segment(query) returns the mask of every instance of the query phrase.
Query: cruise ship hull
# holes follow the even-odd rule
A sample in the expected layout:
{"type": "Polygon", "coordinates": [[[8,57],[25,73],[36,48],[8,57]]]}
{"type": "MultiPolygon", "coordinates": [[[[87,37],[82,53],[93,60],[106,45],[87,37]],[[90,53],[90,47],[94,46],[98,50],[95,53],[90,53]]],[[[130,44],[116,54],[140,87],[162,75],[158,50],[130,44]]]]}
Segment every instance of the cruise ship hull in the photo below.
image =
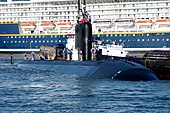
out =
{"type": "MultiPolygon", "coordinates": [[[[0,33],[0,49],[39,49],[41,45],[53,46],[57,46],[57,44],[62,44],[66,47],[68,37],[69,38],[73,38],[76,36],[73,34],[26,34],[22,34],[20,27],[20,24],[17,22],[3,22],[5,23],[0,23],[0,33]]],[[[92,40],[100,40],[104,42],[105,43],[113,43],[117,45],[123,45],[125,49],[130,50],[134,49],[135,47],[135,50],[141,50],[142,47],[144,51],[148,49],[146,48],[153,49],[169,49],[170,47],[170,31],[154,31],[143,32],[145,31],[137,32],[123,32],[118,31],[120,32],[103,32],[93,33],[92,38],[92,40]]]]}
{"type": "MultiPolygon", "coordinates": [[[[170,33],[136,33],[138,34],[132,33],[118,32],[114,32],[112,33],[105,33],[93,34],[93,37],[92,37],[94,40],[99,39],[105,42],[105,43],[109,43],[114,42],[115,44],[119,44],[124,46],[125,49],[135,48],[135,50],[140,50],[143,48],[150,48],[154,49],[159,48],[165,49],[170,48],[170,33]]],[[[0,37],[0,49],[38,49],[43,45],[51,46],[55,46],[58,44],[64,44],[66,47],[67,41],[67,39],[75,36],[70,36],[66,34],[22,34],[1,34],[0,37]]]]}

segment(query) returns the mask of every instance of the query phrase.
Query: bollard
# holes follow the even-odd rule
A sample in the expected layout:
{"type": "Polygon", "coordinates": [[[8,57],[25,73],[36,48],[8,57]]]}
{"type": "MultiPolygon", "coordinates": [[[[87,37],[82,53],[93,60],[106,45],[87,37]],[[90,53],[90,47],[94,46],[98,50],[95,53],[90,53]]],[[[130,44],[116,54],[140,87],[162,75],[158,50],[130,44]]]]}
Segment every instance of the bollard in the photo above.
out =
{"type": "Polygon", "coordinates": [[[11,64],[13,64],[13,53],[11,53],[11,64]]]}

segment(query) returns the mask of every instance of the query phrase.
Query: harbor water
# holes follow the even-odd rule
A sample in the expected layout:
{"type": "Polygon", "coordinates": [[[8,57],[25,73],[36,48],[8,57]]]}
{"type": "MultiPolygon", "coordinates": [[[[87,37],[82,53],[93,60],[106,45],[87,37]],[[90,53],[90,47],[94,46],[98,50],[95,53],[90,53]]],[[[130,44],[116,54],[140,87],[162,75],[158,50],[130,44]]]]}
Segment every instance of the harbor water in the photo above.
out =
{"type": "Polygon", "coordinates": [[[138,82],[128,81],[117,81],[110,79],[81,79],[76,75],[71,75],[53,72],[54,71],[44,71],[37,69],[22,68],[17,66],[17,62],[11,65],[8,57],[0,57],[0,111],[7,113],[97,113],[101,112],[106,113],[128,113],[126,112],[135,113],[170,113],[170,80],[148,81],[146,82],[142,81],[138,82]]]}

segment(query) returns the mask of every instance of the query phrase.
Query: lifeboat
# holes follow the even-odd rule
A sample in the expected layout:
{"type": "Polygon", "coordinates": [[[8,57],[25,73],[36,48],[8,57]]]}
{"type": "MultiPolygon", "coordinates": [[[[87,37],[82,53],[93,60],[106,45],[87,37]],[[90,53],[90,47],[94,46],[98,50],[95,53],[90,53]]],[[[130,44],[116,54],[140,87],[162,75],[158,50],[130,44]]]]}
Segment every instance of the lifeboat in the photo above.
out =
{"type": "Polygon", "coordinates": [[[139,25],[151,25],[152,23],[153,22],[149,19],[139,19],[141,20],[136,20],[136,24],[139,25]]]}
{"type": "Polygon", "coordinates": [[[108,27],[112,25],[112,20],[109,18],[102,18],[100,19],[96,19],[91,23],[95,26],[106,27],[108,27]]]}
{"type": "Polygon", "coordinates": [[[21,25],[21,28],[26,29],[33,29],[31,30],[35,29],[36,25],[34,22],[30,22],[32,23],[23,23],[19,24],[21,25]]]}
{"type": "Polygon", "coordinates": [[[132,18],[122,18],[114,20],[114,25],[117,26],[133,26],[135,22],[134,21],[132,18]]]}
{"type": "Polygon", "coordinates": [[[71,22],[59,22],[57,23],[56,24],[56,29],[58,32],[59,33],[71,33],[71,29],[73,28],[73,24],[72,26],[71,22]]]}
{"type": "Polygon", "coordinates": [[[153,24],[151,19],[139,19],[135,21],[136,25],[137,30],[138,29],[145,28],[146,29],[147,28],[151,28],[152,27],[152,23],[153,24]]]}
{"type": "Polygon", "coordinates": [[[54,28],[55,26],[56,25],[52,22],[42,22],[40,25],[40,27],[44,30],[50,30],[54,28]]]}
{"type": "Polygon", "coordinates": [[[166,24],[164,25],[170,24],[170,18],[166,19],[158,19],[156,20],[156,24],[166,24]]]}
{"type": "Polygon", "coordinates": [[[93,28],[93,32],[102,32],[109,31],[109,30],[113,25],[112,19],[108,18],[101,18],[99,19],[94,19],[92,22],[93,28]]]}

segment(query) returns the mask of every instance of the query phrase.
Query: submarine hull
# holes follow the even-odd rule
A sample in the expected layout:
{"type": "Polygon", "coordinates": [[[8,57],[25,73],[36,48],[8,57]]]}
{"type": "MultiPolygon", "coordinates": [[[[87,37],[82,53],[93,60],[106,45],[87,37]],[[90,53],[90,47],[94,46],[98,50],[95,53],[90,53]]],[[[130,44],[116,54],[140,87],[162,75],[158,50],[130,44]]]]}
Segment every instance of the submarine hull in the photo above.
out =
{"type": "Polygon", "coordinates": [[[122,80],[127,81],[141,81],[158,80],[158,79],[155,73],[147,68],[139,64],[127,61],[63,61],[65,60],[59,61],[45,61],[47,60],[42,61],[36,60],[38,61],[25,61],[18,64],[18,66],[23,67],[33,68],[41,70],[52,71],[63,74],[75,74],[79,76],[79,77],[83,77],[88,78],[86,77],[92,78],[96,78],[103,79],[107,78],[108,79],[122,80]]]}

